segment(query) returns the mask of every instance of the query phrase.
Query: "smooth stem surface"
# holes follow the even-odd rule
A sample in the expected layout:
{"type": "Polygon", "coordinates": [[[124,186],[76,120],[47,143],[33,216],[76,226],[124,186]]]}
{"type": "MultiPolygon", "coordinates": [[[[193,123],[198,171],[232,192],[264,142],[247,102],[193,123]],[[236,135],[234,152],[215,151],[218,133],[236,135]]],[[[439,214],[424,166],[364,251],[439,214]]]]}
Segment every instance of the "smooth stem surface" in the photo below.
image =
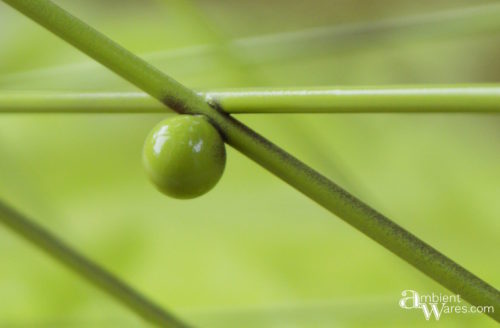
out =
{"type": "Polygon", "coordinates": [[[500,112],[500,86],[475,85],[461,86],[443,86],[392,86],[370,87],[347,87],[337,88],[331,87],[299,89],[295,88],[284,89],[236,90],[208,93],[208,96],[214,98],[224,110],[233,113],[477,113],[500,112]]]}
{"type": "Polygon", "coordinates": [[[23,215],[11,208],[0,200],[0,221],[14,232],[21,236],[73,271],[86,279],[100,289],[112,296],[133,311],[148,321],[160,327],[177,328],[188,327],[158,306],[127,285],[116,277],[82,255],[60,240],[55,236],[23,215]]]}
{"type": "Polygon", "coordinates": [[[253,131],[232,117],[218,109],[215,104],[210,105],[201,97],[126,50],[48,0],[3,0],[103,64],[179,113],[206,115],[219,130],[229,144],[331,212],[335,214],[435,280],[474,305],[492,305],[498,310],[494,313],[487,313],[500,323],[500,292],[485,282],[350,194],[323,176],[253,131]]]}
{"type": "Polygon", "coordinates": [[[14,113],[18,114],[23,113],[165,113],[166,107],[155,99],[145,93],[133,92],[82,93],[68,92],[24,92],[4,92],[0,93],[0,113],[14,113]]]}
{"type": "MultiPolygon", "coordinates": [[[[410,86],[338,88],[329,87],[300,89],[294,88],[251,89],[201,92],[199,95],[215,102],[227,113],[236,114],[274,114],[297,113],[500,113],[500,86],[489,85],[435,86],[410,86]]],[[[166,107],[145,93],[133,92],[82,93],[66,92],[29,92],[0,92],[0,113],[164,113],[166,107]]]]}

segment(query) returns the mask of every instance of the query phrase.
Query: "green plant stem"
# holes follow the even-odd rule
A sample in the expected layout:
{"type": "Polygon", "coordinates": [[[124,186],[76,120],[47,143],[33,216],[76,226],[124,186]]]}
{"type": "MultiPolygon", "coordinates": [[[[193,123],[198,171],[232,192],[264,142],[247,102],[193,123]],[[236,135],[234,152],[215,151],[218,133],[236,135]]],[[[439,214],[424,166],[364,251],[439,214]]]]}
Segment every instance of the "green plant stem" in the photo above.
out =
{"type": "Polygon", "coordinates": [[[147,94],[136,92],[128,92],[86,93],[64,92],[23,92],[4,92],[0,93],[0,113],[14,113],[18,114],[23,113],[165,113],[166,107],[147,94]]]}
{"type": "Polygon", "coordinates": [[[21,236],[67,267],[86,279],[100,289],[112,296],[120,302],[149,322],[160,327],[179,328],[188,327],[158,306],[130,287],[116,277],[82,255],[60,240],[48,231],[10,207],[0,200],[0,221],[14,232],[21,236]]]}
{"type": "MultiPolygon", "coordinates": [[[[205,92],[198,94],[215,102],[227,113],[236,114],[334,113],[500,113],[500,86],[490,85],[435,86],[410,86],[337,88],[329,87],[300,89],[296,88],[280,89],[252,89],[205,92]]],[[[0,96],[0,113],[164,113],[166,107],[147,94],[134,92],[82,93],[56,92],[2,92],[0,96]]]]}
{"type": "Polygon", "coordinates": [[[234,113],[371,113],[475,113],[500,112],[500,86],[444,86],[400,86],[368,87],[349,87],[335,88],[329,87],[300,89],[296,88],[288,89],[240,90],[208,93],[208,96],[214,98],[224,110],[234,113]]]}
{"type": "MultiPolygon", "coordinates": [[[[477,305],[490,305],[500,309],[500,292],[456,263],[341,188],[331,181],[219,109],[215,103],[209,104],[203,98],[153,67],[48,0],[3,0],[65,40],[78,48],[179,113],[206,115],[219,130],[229,144],[286,182],[394,253],[452,291],[458,294],[471,303],[477,305]]],[[[487,314],[500,322],[500,310],[487,314]]]]}

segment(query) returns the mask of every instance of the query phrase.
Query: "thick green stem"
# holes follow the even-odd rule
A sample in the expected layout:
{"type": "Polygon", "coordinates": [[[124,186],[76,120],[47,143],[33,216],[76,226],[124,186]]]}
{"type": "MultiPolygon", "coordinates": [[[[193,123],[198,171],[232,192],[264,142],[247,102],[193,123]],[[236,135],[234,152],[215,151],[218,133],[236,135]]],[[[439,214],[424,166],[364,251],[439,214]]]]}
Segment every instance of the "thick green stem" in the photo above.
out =
{"type": "Polygon", "coordinates": [[[5,225],[13,231],[44,251],[49,255],[93,284],[122,303],[149,322],[160,327],[180,328],[189,327],[179,321],[160,307],[149,300],[120,280],[116,277],[74,250],[49,232],[26,217],[8,206],[0,200],[0,222],[5,225]]]}
{"type": "MultiPolygon", "coordinates": [[[[280,89],[252,89],[204,92],[199,95],[215,102],[227,113],[236,114],[333,113],[500,113],[500,86],[492,85],[474,85],[454,86],[434,85],[436,86],[349,87],[337,88],[329,87],[300,89],[296,88],[280,89]]],[[[2,92],[0,96],[0,113],[164,113],[166,108],[146,93],[128,92],[86,93],[52,92],[2,92]]]]}
{"type": "MultiPolygon", "coordinates": [[[[491,305],[500,310],[500,292],[384,216],[373,209],[303,163],[219,109],[216,103],[209,104],[201,97],[118,45],[48,0],[3,0],[117,73],[179,113],[194,114],[203,114],[210,118],[229,144],[315,201],[435,280],[475,305],[491,305]]],[[[496,320],[500,322],[500,311],[488,314],[496,320]]]]}

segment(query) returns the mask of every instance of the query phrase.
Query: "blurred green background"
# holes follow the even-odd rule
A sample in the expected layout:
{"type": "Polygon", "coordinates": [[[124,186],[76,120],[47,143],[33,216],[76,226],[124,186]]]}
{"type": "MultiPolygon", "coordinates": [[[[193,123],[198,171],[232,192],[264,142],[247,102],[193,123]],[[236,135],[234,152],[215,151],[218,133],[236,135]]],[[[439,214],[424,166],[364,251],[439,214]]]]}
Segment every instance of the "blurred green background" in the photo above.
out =
{"type": "MultiPolygon", "coordinates": [[[[215,190],[196,200],[182,201],[165,198],[149,183],[141,167],[141,146],[149,130],[166,115],[3,114],[0,118],[0,197],[32,217],[63,239],[187,321],[201,327],[494,327],[496,322],[483,315],[446,315],[439,321],[426,322],[421,311],[404,311],[397,305],[402,290],[411,289],[424,293],[451,293],[232,149],[228,149],[228,162],[225,174],[215,190]]],[[[352,85],[500,82],[500,1],[375,1],[216,1],[130,0],[126,1],[68,0],[57,2],[132,51],[140,54],[187,86],[201,90],[242,87],[352,85]]],[[[500,287],[500,115],[348,115],[315,115],[243,115],[238,118],[338,183],[496,287],[500,287]]],[[[144,327],[141,320],[0,225],[0,327],[144,327]]],[[[116,91],[136,89],[0,2],[0,90],[116,91]]]]}

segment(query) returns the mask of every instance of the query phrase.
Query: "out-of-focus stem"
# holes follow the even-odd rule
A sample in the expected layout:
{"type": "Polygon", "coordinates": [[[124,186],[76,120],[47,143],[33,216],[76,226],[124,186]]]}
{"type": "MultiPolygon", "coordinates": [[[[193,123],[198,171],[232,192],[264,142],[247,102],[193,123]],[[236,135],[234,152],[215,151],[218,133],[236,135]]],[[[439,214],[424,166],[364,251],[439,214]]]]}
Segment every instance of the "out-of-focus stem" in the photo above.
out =
{"type": "Polygon", "coordinates": [[[175,328],[187,328],[188,326],[179,321],[170,314],[119,279],[66,244],[54,235],[12,208],[0,200],[0,222],[14,232],[27,240],[56,260],[64,265],[106,293],[110,295],[146,320],[160,327],[175,328]]]}

